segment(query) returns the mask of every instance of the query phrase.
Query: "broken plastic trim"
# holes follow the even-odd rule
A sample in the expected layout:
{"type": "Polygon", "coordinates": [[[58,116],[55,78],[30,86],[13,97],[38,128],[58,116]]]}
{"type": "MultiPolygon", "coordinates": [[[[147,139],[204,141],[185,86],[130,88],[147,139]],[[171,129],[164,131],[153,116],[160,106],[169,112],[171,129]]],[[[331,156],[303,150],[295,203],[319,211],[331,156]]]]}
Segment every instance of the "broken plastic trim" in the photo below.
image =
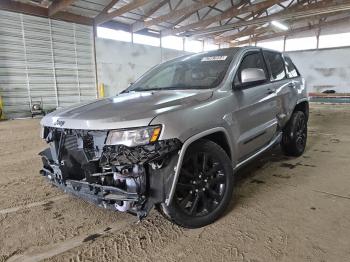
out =
{"type": "Polygon", "coordinates": [[[155,142],[150,144],[134,147],[131,148],[123,145],[105,146],[100,159],[100,166],[120,166],[133,164],[142,165],[159,160],[161,160],[164,156],[181,148],[182,144],[178,139],[170,139],[168,140],[163,140],[155,142]]]}
{"type": "Polygon", "coordinates": [[[44,168],[41,173],[48,178],[51,183],[61,189],[68,193],[72,194],[81,198],[85,200],[106,208],[114,209],[114,203],[110,203],[116,201],[134,201],[139,202],[141,199],[137,193],[131,193],[116,187],[108,186],[104,186],[97,184],[93,184],[82,181],[71,180],[67,180],[63,183],[61,183],[55,178],[55,174],[44,168]]]}

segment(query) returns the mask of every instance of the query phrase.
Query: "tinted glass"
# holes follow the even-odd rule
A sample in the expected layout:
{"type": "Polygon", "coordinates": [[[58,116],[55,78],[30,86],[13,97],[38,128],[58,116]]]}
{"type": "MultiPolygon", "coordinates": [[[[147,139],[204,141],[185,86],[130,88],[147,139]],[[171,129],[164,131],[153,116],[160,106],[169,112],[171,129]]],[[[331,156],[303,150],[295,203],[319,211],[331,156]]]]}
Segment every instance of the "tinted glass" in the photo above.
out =
{"type": "Polygon", "coordinates": [[[223,79],[228,69],[234,54],[231,49],[231,52],[213,52],[202,54],[192,55],[161,64],[148,72],[144,75],[127,90],[129,91],[141,91],[154,90],[177,89],[204,89],[216,87],[223,79]]]}
{"type": "Polygon", "coordinates": [[[280,80],[286,78],[285,67],[284,61],[280,53],[272,52],[268,51],[264,51],[264,53],[266,60],[270,67],[271,73],[271,80],[275,81],[280,80]]]}
{"type": "Polygon", "coordinates": [[[245,56],[242,61],[240,65],[234,80],[234,84],[236,85],[240,85],[241,83],[241,74],[242,70],[250,68],[256,68],[264,70],[266,77],[266,69],[262,54],[259,52],[255,52],[257,53],[252,53],[245,56]]]}
{"type": "Polygon", "coordinates": [[[298,72],[295,66],[292,61],[289,57],[285,57],[286,66],[287,70],[287,74],[289,78],[291,78],[299,76],[298,72]]]}

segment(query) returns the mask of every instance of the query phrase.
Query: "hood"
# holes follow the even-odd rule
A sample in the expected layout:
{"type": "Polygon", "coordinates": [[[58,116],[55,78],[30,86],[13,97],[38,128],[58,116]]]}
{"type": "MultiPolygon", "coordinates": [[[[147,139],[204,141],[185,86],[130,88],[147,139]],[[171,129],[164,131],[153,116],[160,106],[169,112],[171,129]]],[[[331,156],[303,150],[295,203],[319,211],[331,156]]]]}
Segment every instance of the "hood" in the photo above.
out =
{"type": "Polygon", "coordinates": [[[97,100],[92,102],[54,111],[43,118],[41,122],[43,126],[57,127],[71,129],[81,129],[96,130],[117,129],[144,126],[148,126],[152,119],[160,114],[162,114],[185,107],[195,105],[209,99],[212,95],[212,90],[165,90],[163,91],[133,92],[120,94],[114,97],[97,100]]]}

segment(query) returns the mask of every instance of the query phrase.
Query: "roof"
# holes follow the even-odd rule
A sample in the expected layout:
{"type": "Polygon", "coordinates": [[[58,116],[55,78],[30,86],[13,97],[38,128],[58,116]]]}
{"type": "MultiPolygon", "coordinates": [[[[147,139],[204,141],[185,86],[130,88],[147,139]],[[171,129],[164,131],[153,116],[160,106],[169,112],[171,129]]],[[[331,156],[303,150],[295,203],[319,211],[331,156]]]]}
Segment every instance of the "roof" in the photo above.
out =
{"type": "Polygon", "coordinates": [[[195,39],[207,39],[216,43],[229,43],[233,45],[247,44],[252,41],[260,41],[277,37],[282,37],[307,31],[316,31],[324,27],[350,23],[350,2],[346,0],[340,2],[336,0],[245,0],[19,0],[1,0],[0,9],[19,12],[73,22],[98,26],[107,26],[134,32],[159,36],[174,35],[191,37],[195,39]],[[277,20],[288,26],[287,31],[271,25],[272,20],[277,20]]]}

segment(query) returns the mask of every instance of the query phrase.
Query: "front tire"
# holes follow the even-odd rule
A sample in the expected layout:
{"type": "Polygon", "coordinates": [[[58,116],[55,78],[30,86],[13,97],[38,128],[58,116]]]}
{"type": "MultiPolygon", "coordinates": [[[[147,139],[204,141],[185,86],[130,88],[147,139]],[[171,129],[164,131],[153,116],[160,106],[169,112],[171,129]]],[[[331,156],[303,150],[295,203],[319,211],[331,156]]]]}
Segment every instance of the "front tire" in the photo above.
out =
{"type": "Polygon", "coordinates": [[[214,142],[207,140],[199,140],[188,149],[185,155],[179,178],[173,199],[169,206],[162,204],[161,209],[162,213],[171,221],[181,226],[188,228],[197,228],[205,226],[212,223],[220,217],[226,209],[231,199],[234,183],[234,177],[232,164],[230,159],[222,148],[214,142]]]}
{"type": "Polygon", "coordinates": [[[306,146],[307,136],[307,119],[305,114],[301,111],[295,111],[292,115],[288,123],[284,129],[281,144],[282,149],[287,156],[293,156],[297,157],[302,155],[304,151],[306,146]]]}

